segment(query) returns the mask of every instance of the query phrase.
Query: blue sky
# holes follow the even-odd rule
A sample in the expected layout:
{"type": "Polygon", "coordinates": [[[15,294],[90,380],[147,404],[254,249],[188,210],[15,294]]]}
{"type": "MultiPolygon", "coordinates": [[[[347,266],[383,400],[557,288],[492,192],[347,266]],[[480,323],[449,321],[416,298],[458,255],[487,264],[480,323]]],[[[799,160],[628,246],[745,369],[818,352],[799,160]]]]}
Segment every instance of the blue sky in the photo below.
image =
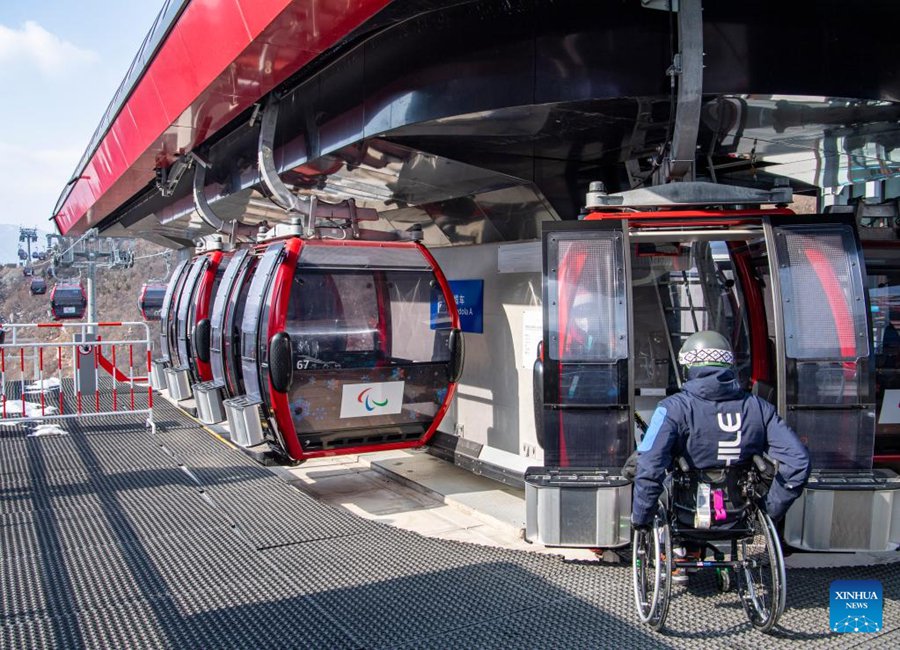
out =
{"type": "Polygon", "coordinates": [[[48,220],[59,194],[70,177],[110,101],[162,5],[161,0],[0,0],[0,86],[3,90],[0,105],[0,196],[2,200],[0,223],[27,225],[52,230],[48,220]]]}

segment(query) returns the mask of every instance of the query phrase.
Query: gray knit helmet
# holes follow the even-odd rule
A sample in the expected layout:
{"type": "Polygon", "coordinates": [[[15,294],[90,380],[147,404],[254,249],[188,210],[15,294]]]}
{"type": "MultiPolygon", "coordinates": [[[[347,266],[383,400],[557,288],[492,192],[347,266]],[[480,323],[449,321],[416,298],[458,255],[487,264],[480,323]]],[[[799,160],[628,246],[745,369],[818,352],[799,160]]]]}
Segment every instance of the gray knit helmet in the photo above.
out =
{"type": "Polygon", "coordinates": [[[695,333],[688,337],[682,346],[678,356],[678,362],[686,368],[706,366],[729,368],[734,365],[734,356],[731,344],[723,335],[715,331],[706,330],[695,333]]]}

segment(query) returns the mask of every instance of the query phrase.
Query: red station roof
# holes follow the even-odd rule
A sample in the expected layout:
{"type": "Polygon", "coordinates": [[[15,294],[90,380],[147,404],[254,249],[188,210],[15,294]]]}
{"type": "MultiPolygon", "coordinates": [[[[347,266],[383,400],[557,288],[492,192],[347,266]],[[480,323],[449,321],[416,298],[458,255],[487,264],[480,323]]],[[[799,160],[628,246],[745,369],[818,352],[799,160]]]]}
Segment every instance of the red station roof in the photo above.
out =
{"type": "MultiPolygon", "coordinates": [[[[61,197],[54,220],[62,234],[79,234],[96,224],[154,179],[156,167],[167,167],[179,155],[195,148],[283,81],[352,32],[388,4],[389,0],[192,0],[183,8],[106,130],[85,157],[85,161],[61,197]]],[[[167,2],[162,13],[172,9],[167,2]]]]}

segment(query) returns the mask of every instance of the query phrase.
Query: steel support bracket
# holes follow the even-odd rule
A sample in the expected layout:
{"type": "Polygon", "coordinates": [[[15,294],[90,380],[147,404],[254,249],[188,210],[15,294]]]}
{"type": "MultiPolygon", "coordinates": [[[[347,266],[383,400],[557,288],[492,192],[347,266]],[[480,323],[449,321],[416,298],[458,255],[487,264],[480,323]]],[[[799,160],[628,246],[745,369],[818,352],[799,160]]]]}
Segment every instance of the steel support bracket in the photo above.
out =
{"type": "Polygon", "coordinates": [[[217,232],[222,232],[225,227],[225,222],[215,214],[208,202],[205,191],[206,172],[209,166],[209,162],[196,153],[191,153],[191,161],[194,168],[193,187],[193,196],[195,209],[202,220],[217,232]]]}
{"type": "Polygon", "coordinates": [[[169,168],[158,167],[154,170],[156,175],[156,186],[160,193],[164,197],[169,197],[173,195],[175,190],[183,175],[192,166],[192,161],[190,155],[181,155],[169,168]]]}
{"type": "Polygon", "coordinates": [[[210,205],[205,193],[206,177],[207,170],[210,166],[209,161],[193,151],[190,155],[190,165],[194,167],[193,188],[193,195],[195,210],[202,220],[217,232],[228,233],[230,242],[234,243],[238,236],[244,236],[255,237],[258,228],[243,223],[238,220],[225,221],[216,214],[210,205]]]}
{"type": "Polygon", "coordinates": [[[280,177],[274,159],[274,139],[279,109],[279,98],[273,94],[267,101],[262,113],[258,145],[258,168],[261,180],[271,195],[272,200],[280,207],[289,213],[295,213],[303,216],[303,234],[310,237],[313,233],[313,216],[316,209],[314,196],[308,201],[304,201],[294,195],[280,177]]]}

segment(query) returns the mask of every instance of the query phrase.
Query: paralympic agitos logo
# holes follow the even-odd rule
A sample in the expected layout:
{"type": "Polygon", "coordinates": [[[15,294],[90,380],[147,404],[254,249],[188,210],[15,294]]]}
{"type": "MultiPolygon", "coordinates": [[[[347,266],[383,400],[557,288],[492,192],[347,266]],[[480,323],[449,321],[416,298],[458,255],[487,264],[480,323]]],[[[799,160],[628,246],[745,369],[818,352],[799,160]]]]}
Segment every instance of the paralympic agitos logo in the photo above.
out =
{"type": "Polygon", "coordinates": [[[384,407],[388,405],[389,401],[387,398],[380,402],[366,394],[373,389],[371,387],[365,389],[358,394],[357,399],[358,402],[364,405],[365,409],[370,412],[375,410],[376,407],[384,407]]]}
{"type": "Polygon", "coordinates": [[[341,403],[340,418],[368,417],[380,417],[398,414],[402,412],[404,401],[404,390],[405,382],[401,380],[395,380],[384,382],[372,382],[348,384],[341,385],[341,403]]]}

